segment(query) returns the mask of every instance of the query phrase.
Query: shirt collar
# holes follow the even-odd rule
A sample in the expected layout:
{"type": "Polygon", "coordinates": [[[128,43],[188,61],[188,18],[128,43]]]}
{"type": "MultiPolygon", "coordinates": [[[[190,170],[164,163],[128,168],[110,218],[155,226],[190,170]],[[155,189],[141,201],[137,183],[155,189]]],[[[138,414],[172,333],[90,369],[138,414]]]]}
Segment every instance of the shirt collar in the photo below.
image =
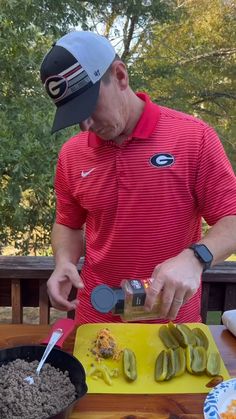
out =
{"type": "MultiPolygon", "coordinates": [[[[144,110],[141,116],[130,137],[134,138],[145,139],[149,138],[153,131],[160,117],[160,110],[158,106],[152,102],[147,94],[141,92],[135,93],[139,98],[145,102],[144,110]]],[[[102,139],[95,134],[96,133],[89,132],[88,139],[88,145],[91,147],[97,147],[104,143],[102,139]]]]}

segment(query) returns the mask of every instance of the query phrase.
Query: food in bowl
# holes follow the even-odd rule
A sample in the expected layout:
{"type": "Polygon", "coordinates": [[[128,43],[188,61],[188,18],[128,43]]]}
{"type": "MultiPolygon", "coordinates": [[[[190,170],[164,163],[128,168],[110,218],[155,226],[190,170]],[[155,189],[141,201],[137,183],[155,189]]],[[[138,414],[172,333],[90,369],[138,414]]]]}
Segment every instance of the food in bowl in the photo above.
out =
{"type": "Polygon", "coordinates": [[[75,386],[72,384],[67,371],[63,372],[46,362],[39,375],[36,374],[36,369],[39,363],[38,361],[27,362],[21,359],[17,359],[0,367],[0,419],[20,419],[24,418],[31,419],[47,419],[63,410],[73,402],[76,398],[76,393],[75,386]],[[24,379],[28,376],[34,377],[34,384],[30,384],[24,379]]]}

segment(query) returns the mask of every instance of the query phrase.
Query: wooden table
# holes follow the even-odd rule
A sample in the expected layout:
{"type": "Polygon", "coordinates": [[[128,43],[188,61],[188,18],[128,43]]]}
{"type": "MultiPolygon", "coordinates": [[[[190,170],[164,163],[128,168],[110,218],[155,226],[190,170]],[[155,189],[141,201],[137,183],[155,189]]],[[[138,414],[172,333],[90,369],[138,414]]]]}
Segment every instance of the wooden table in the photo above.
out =
{"type": "MultiPolygon", "coordinates": [[[[201,394],[141,395],[117,395],[86,394],[77,404],[72,414],[70,419],[175,419],[203,419],[203,403],[207,394],[201,394]]],[[[50,326],[44,325],[26,325],[0,324],[0,348],[9,347],[25,344],[37,344],[47,336],[50,326]]],[[[236,338],[222,326],[210,326],[211,331],[230,375],[236,378],[236,338]]],[[[74,338],[76,334],[72,334],[65,343],[63,349],[71,353],[73,352],[74,338]]]]}

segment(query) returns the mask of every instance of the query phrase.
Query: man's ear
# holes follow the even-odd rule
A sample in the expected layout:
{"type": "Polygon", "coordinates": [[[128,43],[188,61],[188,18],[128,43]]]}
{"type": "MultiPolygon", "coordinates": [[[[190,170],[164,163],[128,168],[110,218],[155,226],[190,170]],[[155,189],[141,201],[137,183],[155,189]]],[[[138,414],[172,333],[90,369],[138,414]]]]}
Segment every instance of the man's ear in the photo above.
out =
{"type": "Polygon", "coordinates": [[[115,61],[112,65],[112,73],[116,80],[122,90],[124,90],[128,87],[129,83],[129,79],[127,69],[125,65],[122,61],[115,61]]]}

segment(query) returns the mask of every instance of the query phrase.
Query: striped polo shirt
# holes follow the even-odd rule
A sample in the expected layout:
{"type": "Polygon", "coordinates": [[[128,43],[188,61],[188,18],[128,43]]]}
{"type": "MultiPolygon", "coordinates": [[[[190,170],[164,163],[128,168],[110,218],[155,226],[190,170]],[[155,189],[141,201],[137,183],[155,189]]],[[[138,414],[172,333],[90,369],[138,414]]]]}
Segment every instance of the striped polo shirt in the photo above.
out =
{"type": "MultiPolygon", "coordinates": [[[[145,101],[144,111],[131,136],[120,145],[111,140],[107,141],[99,139],[94,133],[82,132],[70,139],[63,145],[59,155],[55,180],[55,189],[57,198],[56,215],[56,222],[74,229],[80,229],[86,222],[86,254],[85,261],[81,274],[85,287],[79,294],[79,305],[76,318],[79,324],[90,322],[112,322],[121,321],[119,316],[98,313],[91,305],[90,296],[92,289],[99,284],[106,284],[112,287],[117,287],[123,279],[150,277],[156,265],[178,254],[201,237],[201,224],[202,216],[211,226],[224,216],[236,214],[236,178],[216,132],[204,122],[194,117],[153,103],[146,94],[138,93],[139,97],[145,101]]],[[[201,322],[200,312],[201,288],[180,310],[175,322],[201,322]]],[[[159,318],[153,322],[166,322],[159,318]]]]}

